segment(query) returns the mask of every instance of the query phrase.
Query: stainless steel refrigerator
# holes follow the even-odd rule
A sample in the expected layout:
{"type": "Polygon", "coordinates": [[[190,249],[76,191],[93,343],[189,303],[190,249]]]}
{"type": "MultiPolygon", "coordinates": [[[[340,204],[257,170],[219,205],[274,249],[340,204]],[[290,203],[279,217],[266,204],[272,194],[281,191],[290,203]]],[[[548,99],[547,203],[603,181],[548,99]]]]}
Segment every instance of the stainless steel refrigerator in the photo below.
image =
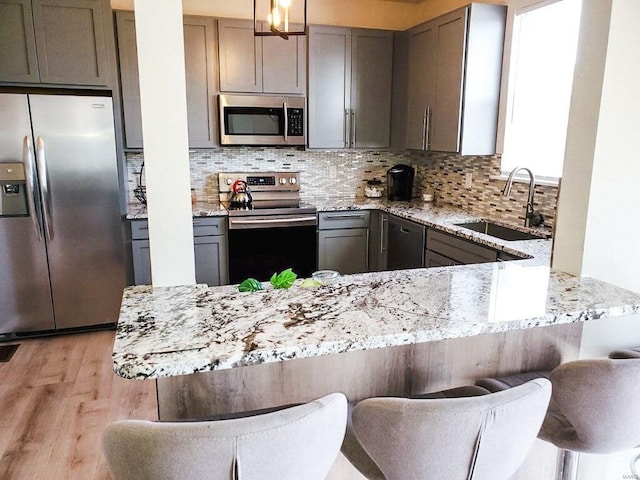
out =
{"type": "Polygon", "coordinates": [[[124,253],[119,206],[119,194],[112,101],[110,97],[0,93],[0,335],[19,334],[25,332],[56,330],[116,322],[123,288],[125,284],[124,253]]]}

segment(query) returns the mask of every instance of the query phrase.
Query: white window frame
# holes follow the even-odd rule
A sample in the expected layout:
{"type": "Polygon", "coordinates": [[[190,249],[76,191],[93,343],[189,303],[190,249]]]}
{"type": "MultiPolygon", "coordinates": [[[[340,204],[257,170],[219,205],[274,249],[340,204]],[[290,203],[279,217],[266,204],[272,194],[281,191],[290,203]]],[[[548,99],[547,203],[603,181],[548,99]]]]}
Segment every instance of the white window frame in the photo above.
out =
{"type": "MultiPolygon", "coordinates": [[[[510,0],[507,10],[507,18],[505,32],[505,41],[503,55],[502,75],[500,89],[498,122],[496,144],[496,153],[502,155],[504,151],[504,147],[507,115],[508,113],[509,91],[511,75],[512,49],[515,19],[518,15],[562,1],[563,0],[510,0]]],[[[544,185],[558,185],[560,178],[539,176],[536,175],[536,183],[544,185]]],[[[502,171],[499,179],[507,179],[509,172],[502,171]]],[[[527,177],[523,177],[520,179],[516,176],[516,180],[529,181],[527,177]]]]}

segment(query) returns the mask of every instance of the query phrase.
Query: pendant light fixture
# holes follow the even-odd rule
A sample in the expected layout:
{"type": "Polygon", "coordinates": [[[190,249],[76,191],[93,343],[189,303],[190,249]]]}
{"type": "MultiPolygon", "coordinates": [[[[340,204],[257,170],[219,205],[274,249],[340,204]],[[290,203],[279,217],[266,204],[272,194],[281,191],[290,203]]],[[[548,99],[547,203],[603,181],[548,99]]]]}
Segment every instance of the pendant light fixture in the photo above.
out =
{"type": "Polygon", "coordinates": [[[306,35],[307,25],[307,11],[306,0],[254,0],[254,36],[278,36],[287,40],[290,35],[306,35]]]}

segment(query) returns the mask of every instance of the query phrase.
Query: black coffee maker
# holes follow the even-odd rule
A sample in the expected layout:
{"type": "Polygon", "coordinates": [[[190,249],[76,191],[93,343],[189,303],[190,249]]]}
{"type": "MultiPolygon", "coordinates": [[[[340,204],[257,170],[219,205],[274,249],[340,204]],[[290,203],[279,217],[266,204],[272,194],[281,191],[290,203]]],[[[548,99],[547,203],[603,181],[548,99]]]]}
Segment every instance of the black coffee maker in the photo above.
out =
{"type": "Polygon", "coordinates": [[[415,174],[414,170],[411,166],[400,164],[392,167],[387,171],[387,187],[388,199],[392,201],[407,201],[411,200],[413,183],[415,174]]]}

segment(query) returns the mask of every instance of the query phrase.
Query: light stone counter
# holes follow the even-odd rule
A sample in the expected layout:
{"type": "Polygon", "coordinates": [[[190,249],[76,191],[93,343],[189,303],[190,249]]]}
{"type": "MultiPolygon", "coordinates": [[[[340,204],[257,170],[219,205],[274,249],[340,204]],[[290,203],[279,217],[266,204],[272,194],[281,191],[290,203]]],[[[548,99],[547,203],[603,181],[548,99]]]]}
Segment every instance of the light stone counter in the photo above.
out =
{"type": "Polygon", "coordinates": [[[208,288],[204,286],[156,288],[146,286],[130,287],[125,290],[113,353],[116,374],[126,378],[159,378],[302,358],[467,337],[640,313],[640,295],[589,278],[578,278],[552,271],[548,267],[524,262],[499,263],[361,274],[343,277],[334,285],[305,289],[297,285],[287,290],[268,290],[251,293],[239,293],[234,286],[208,288]]]}
{"type": "MultiPolygon", "coordinates": [[[[218,202],[197,202],[192,205],[192,211],[193,217],[228,216],[228,211],[218,202]]],[[[128,220],[142,220],[148,218],[147,207],[141,203],[138,202],[134,203],[130,203],[127,207],[127,213],[125,218],[128,220]]]]}
{"type": "MultiPolygon", "coordinates": [[[[469,213],[459,208],[443,205],[437,205],[416,200],[409,202],[389,201],[383,198],[379,199],[334,197],[302,199],[304,203],[315,206],[318,212],[354,210],[378,210],[411,220],[429,227],[471,240],[494,249],[525,258],[534,258],[538,264],[549,264],[551,251],[551,240],[506,241],[457,226],[456,224],[484,219],[489,219],[497,223],[526,232],[533,231],[550,237],[551,232],[546,228],[530,229],[504,222],[497,218],[481,217],[469,213]]],[[[228,216],[228,212],[220,203],[197,202],[193,207],[193,217],[220,216],[228,216]]],[[[147,219],[147,211],[146,206],[140,203],[132,203],[128,205],[127,220],[138,220],[147,219]]]]}

